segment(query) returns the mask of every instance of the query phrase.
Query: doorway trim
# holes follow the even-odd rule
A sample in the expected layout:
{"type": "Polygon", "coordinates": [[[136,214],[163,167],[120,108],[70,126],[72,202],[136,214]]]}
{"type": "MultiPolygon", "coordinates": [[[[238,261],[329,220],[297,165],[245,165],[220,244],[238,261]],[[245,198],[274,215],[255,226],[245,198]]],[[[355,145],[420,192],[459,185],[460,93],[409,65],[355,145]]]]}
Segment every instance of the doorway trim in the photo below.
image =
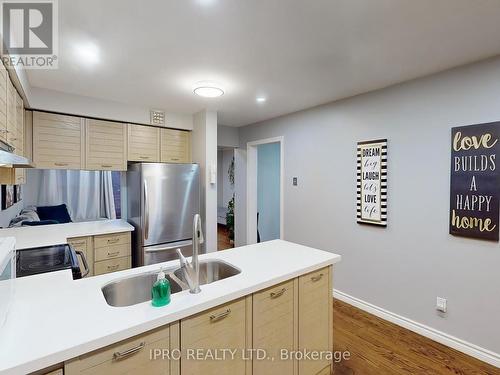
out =
{"type": "Polygon", "coordinates": [[[284,137],[280,136],[253,141],[247,143],[247,221],[247,244],[252,244],[257,243],[257,152],[257,146],[272,143],[280,143],[280,239],[284,240],[284,137]]]}

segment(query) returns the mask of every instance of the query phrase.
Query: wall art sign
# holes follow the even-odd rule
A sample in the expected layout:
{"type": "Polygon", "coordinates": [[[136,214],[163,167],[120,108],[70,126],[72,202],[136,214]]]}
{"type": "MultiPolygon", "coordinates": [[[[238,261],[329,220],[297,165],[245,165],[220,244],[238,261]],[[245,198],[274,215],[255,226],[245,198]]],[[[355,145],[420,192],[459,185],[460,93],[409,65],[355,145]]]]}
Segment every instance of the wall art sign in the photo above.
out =
{"type": "Polygon", "coordinates": [[[382,226],[387,226],[387,139],[381,139],[372,141],[358,142],[357,147],[357,223],[372,224],[382,226]]]}
{"type": "Polygon", "coordinates": [[[449,234],[495,241],[499,241],[499,200],[500,182],[496,159],[499,149],[500,122],[483,124],[452,128],[451,135],[451,166],[450,189],[450,223],[449,234]]]}

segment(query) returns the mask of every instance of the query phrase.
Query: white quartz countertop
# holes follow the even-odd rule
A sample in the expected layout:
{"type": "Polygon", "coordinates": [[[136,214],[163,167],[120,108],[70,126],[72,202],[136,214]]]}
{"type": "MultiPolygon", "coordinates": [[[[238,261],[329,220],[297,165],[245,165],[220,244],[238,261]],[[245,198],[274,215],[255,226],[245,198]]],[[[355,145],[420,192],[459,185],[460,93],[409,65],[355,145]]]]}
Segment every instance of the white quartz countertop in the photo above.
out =
{"type": "Polygon", "coordinates": [[[159,270],[160,266],[173,267],[178,265],[177,260],[74,281],[69,270],[43,274],[16,279],[14,300],[5,325],[0,333],[0,373],[24,374],[53,365],[186,317],[301,275],[340,261],[339,255],[280,240],[276,240],[218,252],[201,255],[200,259],[220,259],[242,270],[238,275],[209,284],[201,286],[201,293],[194,295],[186,291],[173,294],[169,306],[154,308],[149,301],[127,307],[110,307],[105,300],[100,289],[108,282],[140,273],[159,270]]]}
{"type": "Polygon", "coordinates": [[[28,226],[0,229],[0,237],[14,237],[16,240],[16,249],[22,249],[66,243],[68,238],[98,235],[112,233],[125,232],[134,230],[133,226],[120,218],[115,220],[103,220],[84,222],[76,222],[61,224],[54,224],[39,226],[28,226]]]}

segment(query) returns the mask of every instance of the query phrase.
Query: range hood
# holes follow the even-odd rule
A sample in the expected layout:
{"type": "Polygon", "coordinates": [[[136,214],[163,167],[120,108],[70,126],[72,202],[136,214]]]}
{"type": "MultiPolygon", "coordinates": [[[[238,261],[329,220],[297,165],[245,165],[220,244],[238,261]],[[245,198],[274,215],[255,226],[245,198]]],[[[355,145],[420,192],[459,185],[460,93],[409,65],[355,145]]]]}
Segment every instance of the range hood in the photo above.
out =
{"type": "Polygon", "coordinates": [[[34,168],[30,161],[27,158],[13,154],[14,148],[6,143],[0,139],[0,167],[15,168],[34,168]]]}

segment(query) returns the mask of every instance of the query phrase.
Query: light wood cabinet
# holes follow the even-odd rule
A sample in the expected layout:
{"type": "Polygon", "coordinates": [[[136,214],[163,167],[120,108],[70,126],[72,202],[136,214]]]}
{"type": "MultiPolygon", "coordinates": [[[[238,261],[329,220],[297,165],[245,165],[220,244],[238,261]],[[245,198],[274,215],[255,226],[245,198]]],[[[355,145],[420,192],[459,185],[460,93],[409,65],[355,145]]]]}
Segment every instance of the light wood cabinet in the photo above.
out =
{"type": "MultiPolygon", "coordinates": [[[[79,357],[65,363],[65,374],[140,374],[205,375],[329,375],[332,370],[332,362],[327,360],[281,360],[279,350],[329,352],[333,350],[332,266],[330,266],[287,281],[247,296],[188,317],[164,327],[79,357]],[[181,358],[170,361],[150,359],[149,349],[170,349],[180,349],[181,358]],[[265,349],[268,359],[251,361],[252,350],[265,349]],[[225,360],[221,360],[225,352],[225,360]]],[[[94,241],[100,246],[122,246],[120,235],[116,245],[107,242],[113,235],[105,235],[94,241]]],[[[105,264],[106,260],[95,263],[105,264]]]]}
{"type": "Polygon", "coordinates": [[[9,79],[7,71],[2,63],[0,63],[0,140],[7,142],[7,101],[8,83],[9,79]]]}
{"type": "Polygon", "coordinates": [[[18,154],[18,149],[17,151],[19,141],[17,137],[17,123],[16,119],[17,107],[17,92],[9,77],[7,80],[7,143],[15,148],[14,153],[18,154]]]}
{"type": "Polygon", "coordinates": [[[297,369],[296,362],[292,360],[280,360],[280,349],[286,349],[290,351],[297,349],[298,331],[297,332],[298,317],[297,308],[298,304],[297,285],[297,280],[295,279],[272,287],[256,293],[253,296],[253,347],[266,350],[268,356],[275,358],[275,361],[263,360],[253,360],[253,375],[297,374],[297,369]]]}
{"type": "Polygon", "coordinates": [[[91,170],[102,170],[127,171],[127,129],[125,124],[98,120],[88,119],[86,122],[86,169],[91,170]]]}
{"type": "Polygon", "coordinates": [[[124,233],[118,233],[94,236],[94,269],[95,275],[98,275],[122,270],[131,268],[131,235],[129,231],[124,233]]]}
{"type": "MultiPolygon", "coordinates": [[[[114,233],[102,235],[72,238],[68,238],[68,243],[78,250],[83,252],[86,258],[90,272],[87,276],[95,276],[131,268],[131,235],[129,231],[122,233],[114,233]]],[[[83,271],[83,266],[81,263],[82,273],[83,271]]]]}
{"type": "Polygon", "coordinates": [[[205,350],[210,349],[214,354],[217,349],[236,349],[234,360],[228,356],[226,361],[212,360],[183,359],[181,366],[181,375],[214,375],[251,374],[251,368],[242,357],[243,350],[251,346],[248,340],[247,320],[251,315],[251,298],[244,298],[222,305],[185,319],[181,320],[181,348],[184,354],[191,350],[201,349],[205,350]]]}
{"type": "Polygon", "coordinates": [[[131,124],[128,124],[128,161],[156,162],[160,162],[160,129],[156,127],[131,124]]]}
{"type": "Polygon", "coordinates": [[[161,162],[184,163],[191,163],[191,149],[190,145],[191,141],[191,132],[172,129],[160,129],[160,152],[161,162]]]}
{"type": "MultiPolygon", "coordinates": [[[[333,330],[332,283],[331,266],[299,277],[299,322],[298,326],[299,350],[318,351],[333,351],[333,338],[332,334],[333,330]]],[[[325,367],[332,365],[326,360],[305,360],[299,361],[299,375],[311,375],[322,374],[325,367]]]]}
{"type": "Polygon", "coordinates": [[[79,357],[65,363],[65,375],[81,375],[85,374],[100,375],[121,375],[130,374],[153,375],[176,375],[176,371],[171,371],[172,362],[164,358],[150,359],[150,352],[156,349],[169,351],[175,347],[171,342],[171,336],[170,327],[166,326],[101,349],[79,357]]]}
{"type": "MultiPolygon", "coordinates": [[[[25,137],[24,108],[23,100],[12,85],[13,91],[8,94],[13,95],[14,99],[9,101],[10,104],[15,101],[15,106],[14,110],[9,110],[9,124],[14,124],[9,126],[9,131],[4,133],[8,135],[5,141],[14,148],[14,153],[21,156],[25,156],[25,137]]],[[[0,183],[8,185],[18,185],[26,183],[26,171],[22,168],[0,168],[0,183]]]]}
{"type": "Polygon", "coordinates": [[[33,112],[33,160],[37,168],[44,169],[83,169],[85,162],[85,143],[83,119],[77,117],[62,115],[39,112],[33,112]]]}
{"type": "MultiPolygon", "coordinates": [[[[84,237],[68,238],[68,242],[74,249],[78,251],[82,251],[86,259],[89,268],[89,272],[87,277],[94,276],[94,260],[93,239],[90,235],[89,237],[84,237]]],[[[84,269],[81,258],[79,258],[80,265],[82,273],[84,272],[84,269]]]]}

